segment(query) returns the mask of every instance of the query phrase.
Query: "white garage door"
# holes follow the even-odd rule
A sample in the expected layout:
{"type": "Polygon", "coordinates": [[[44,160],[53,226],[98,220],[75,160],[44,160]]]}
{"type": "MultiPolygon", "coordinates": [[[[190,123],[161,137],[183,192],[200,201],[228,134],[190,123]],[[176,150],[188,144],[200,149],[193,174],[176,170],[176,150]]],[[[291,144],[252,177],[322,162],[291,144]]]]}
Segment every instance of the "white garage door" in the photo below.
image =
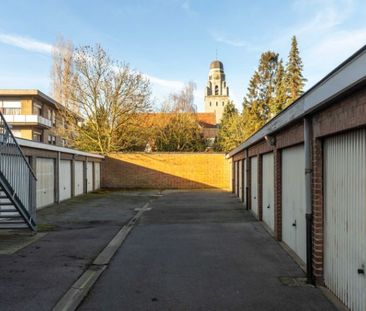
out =
{"type": "Polygon", "coordinates": [[[263,195],[263,221],[268,225],[271,230],[274,230],[274,219],[275,215],[274,210],[274,160],[273,153],[270,153],[263,155],[263,195]]]}
{"type": "Polygon", "coordinates": [[[324,147],[324,210],[325,214],[324,251],[324,275],[326,284],[351,310],[360,311],[366,310],[366,129],[325,139],[324,147]]]}
{"type": "Polygon", "coordinates": [[[36,160],[36,174],[37,178],[36,187],[36,203],[37,209],[54,203],[55,185],[54,180],[55,168],[54,163],[54,159],[38,158],[36,160]]]}
{"type": "Polygon", "coordinates": [[[96,162],[94,162],[94,184],[95,190],[100,189],[100,163],[96,162]]]}
{"type": "Polygon", "coordinates": [[[247,168],[247,161],[245,158],[243,161],[243,204],[246,208],[247,204],[247,201],[246,203],[247,198],[246,196],[247,190],[246,192],[247,184],[247,176],[246,172],[247,168]]]}
{"type": "Polygon", "coordinates": [[[237,196],[238,194],[238,180],[237,178],[238,174],[237,176],[238,172],[238,163],[236,160],[234,163],[234,192],[237,196]]]}
{"type": "Polygon", "coordinates": [[[71,198],[71,161],[69,160],[62,160],[60,161],[59,184],[60,189],[59,196],[59,200],[62,201],[71,198]]]}
{"type": "Polygon", "coordinates": [[[287,148],[282,151],[282,240],[306,263],[306,229],[305,206],[305,183],[304,150],[303,144],[295,147],[287,148]]]}
{"type": "Polygon", "coordinates": [[[238,176],[239,182],[239,197],[242,202],[243,198],[243,174],[242,176],[243,172],[243,161],[241,161],[243,160],[239,161],[239,178],[238,176]]]}
{"type": "Polygon", "coordinates": [[[257,197],[258,193],[257,192],[258,186],[257,182],[258,178],[257,179],[258,166],[257,157],[252,157],[251,160],[251,208],[253,212],[257,217],[258,215],[258,210],[257,197]]]}
{"type": "Polygon", "coordinates": [[[75,161],[75,168],[74,187],[74,192],[75,196],[82,194],[83,194],[84,190],[83,166],[83,162],[81,161],[75,161]]]}
{"type": "Polygon", "coordinates": [[[87,162],[87,192],[93,191],[93,163],[91,162],[87,162]]]}

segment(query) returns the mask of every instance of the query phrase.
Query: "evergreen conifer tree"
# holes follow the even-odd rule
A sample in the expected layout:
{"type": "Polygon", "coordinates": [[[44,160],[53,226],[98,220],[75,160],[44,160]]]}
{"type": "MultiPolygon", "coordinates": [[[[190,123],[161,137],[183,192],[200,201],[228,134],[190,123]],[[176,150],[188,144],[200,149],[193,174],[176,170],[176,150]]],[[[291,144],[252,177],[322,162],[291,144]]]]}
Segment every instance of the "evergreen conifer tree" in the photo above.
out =
{"type": "Polygon", "coordinates": [[[300,55],[297,41],[296,36],[292,36],[291,47],[288,57],[288,61],[286,65],[286,84],[288,91],[288,95],[289,97],[286,106],[287,106],[297,99],[303,92],[303,90],[306,80],[303,76],[302,71],[303,73],[303,64],[300,55]]]}
{"type": "Polygon", "coordinates": [[[247,94],[244,99],[243,106],[243,115],[247,129],[247,133],[253,133],[265,124],[271,117],[271,112],[275,103],[276,74],[278,65],[278,54],[271,51],[262,53],[258,68],[254,73],[250,81],[247,94]]]}
{"type": "Polygon", "coordinates": [[[246,138],[245,133],[245,124],[242,115],[241,116],[232,101],[225,107],[218,134],[216,143],[215,144],[215,149],[218,151],[223,151],[227,152],[234,148],[239,144],[246,138]]]}
{"type": "Polygon", "coordinates": [[[275,80],[275,96],[272,104],[270,108],[270,118],[272,118],[280,112],[285,108],[289,100],[288,90],[287,87],[285,77],[285,72],[282,59],[281,59],[278,64],[275,80]]]}

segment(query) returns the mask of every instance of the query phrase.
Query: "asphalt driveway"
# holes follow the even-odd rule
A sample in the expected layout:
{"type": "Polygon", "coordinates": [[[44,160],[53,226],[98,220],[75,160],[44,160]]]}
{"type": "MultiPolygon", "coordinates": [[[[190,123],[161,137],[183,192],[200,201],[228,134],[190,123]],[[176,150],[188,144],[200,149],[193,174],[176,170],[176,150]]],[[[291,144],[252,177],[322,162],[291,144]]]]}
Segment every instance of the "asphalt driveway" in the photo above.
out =
{"type": "Polygon", "coordinates": [[[79,310],[336,310],[334,306],[327,300],[320,289],[304,284],[304,273],[282,248],[242,206],[230,193],[217,191],[196,191],[192,192],[168,192],[151,203],[151,210],[144,213],[137,224],[82,304],[79,310]]]}

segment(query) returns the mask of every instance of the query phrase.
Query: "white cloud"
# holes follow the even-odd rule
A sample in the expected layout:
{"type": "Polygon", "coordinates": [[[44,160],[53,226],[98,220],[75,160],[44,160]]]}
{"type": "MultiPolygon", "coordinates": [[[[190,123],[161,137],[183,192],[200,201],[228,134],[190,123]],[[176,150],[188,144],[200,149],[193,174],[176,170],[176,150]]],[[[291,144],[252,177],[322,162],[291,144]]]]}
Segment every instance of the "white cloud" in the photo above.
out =
{"type": "Polygon", "coordinates": [[[28,37],[21,36],[9,34],[0,33],[0,42],[9,45],[21,48],[30,51],[42,53],[46,54],[50,54],[52,50],[52,45],[47,43],[42,42],[28,37]]]}
{"type": "MultiPolygon", "coordinates": [[[[51,54],[52,50],[52,45],[48,43],[39,41],[29,37],[22,36],[11,34],[0,33],[0,42],[4,44],[13,46],[29,51],[33,52],[37,52],[45,54],[51,54]]],[[[162,79],[151,75],[144,74],[145,77],[150,80],[153,86],[157,86],[156,93],[162,94],[181,89],[184,85],[182,81],[162,79]]]]}
{"type": "Polygon", "coordinates": [[[341,24],[350,17],[354,9],[354,4],[353,0],[299,0],[294,3],[292,9],[300,15],[306,16],[315,12],[315,15],[304,23],[294,27],[293,31],[298,35],[310,35],[319,34],[319,32],[330,30],[341,24]]]}
{"type": "Polygon", "coordinates": [[[182,81],[174,80],[168,80],[159,78],[151,75],[145,74],[144,73],[144,77],[148,79],[152,84],[159,85],[159,86],[173,90],[178,90],[182,88],[183,88],[184,84],[182,81]]]}
{"type": "Polygon", "coordinates": [[[258,47],[253,44],[249,42],[233,36],[231,35],[225,34],[223,33],[211,32],[211,36],[215,41],[226,44],[236,47],[243,47],[247,49],[247,50],[251,50],[255,51],[259,50],[258,47]]]}
{"type": "Polygon", "coordinates": [[[185,11],[190,15],[197,15],[197,12],[194,10],[192,8],[189,0],[184,0],[181,5],[181,8],[185,11]]]}

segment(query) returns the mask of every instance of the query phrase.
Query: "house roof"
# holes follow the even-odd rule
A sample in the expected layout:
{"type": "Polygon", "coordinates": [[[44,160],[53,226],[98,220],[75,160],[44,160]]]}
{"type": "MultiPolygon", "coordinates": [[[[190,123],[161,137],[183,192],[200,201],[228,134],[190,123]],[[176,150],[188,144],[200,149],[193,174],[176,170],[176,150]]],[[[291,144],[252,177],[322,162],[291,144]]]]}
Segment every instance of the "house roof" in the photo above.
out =
{"type": "Polygon", "coordinates": [[[13,97],[20,96],[18,97],[32,96],[47,102],[57,107],[59,107],[61,104],[49,96],[40,91],[36,89],[0,89],[0,96],[9,96],[13,97]]]}
{"type": "MultiPolygon", "coordinates": [[[[174,114],[168,113],[144,113],[140,115],[149,123],[152,123],[158,125],[158,124],[162,126],[170,121],[170,117],[174,114]]],[[[216,128],[216,118],[215,113],[195,113],[194,115],[196,118],[199,124],[204,128],[216,128]]]]}
{"type": "Polygon", "coordinates": [[[196,116],[198,121],[202,126],[207,127],[216,127],[216,117],[215,113],[196,113],[196,116]]]}

